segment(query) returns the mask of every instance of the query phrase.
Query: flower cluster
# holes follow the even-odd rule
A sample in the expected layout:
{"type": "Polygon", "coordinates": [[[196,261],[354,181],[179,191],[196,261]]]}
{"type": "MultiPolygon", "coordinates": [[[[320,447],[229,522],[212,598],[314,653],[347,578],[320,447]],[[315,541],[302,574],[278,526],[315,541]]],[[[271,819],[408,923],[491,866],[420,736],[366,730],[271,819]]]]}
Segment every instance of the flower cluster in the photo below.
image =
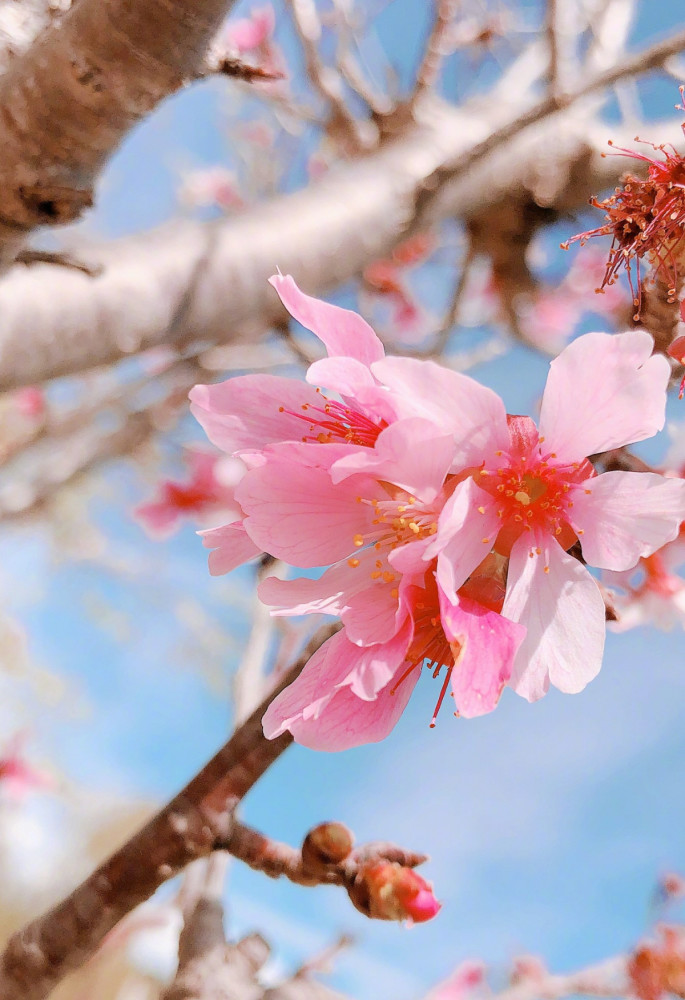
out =
{"type": "Polygon", "coordinates": [[[600,670],[605,633],[605,600],[585,564],[625,572],[675,537],[685,516],[685,482],[654,474],[623,472],[596,473],[587,456],[648,438],[663,426],[669,363],[652,352],[652,337],[639,329],[615,336],[593,333],[576,339],[552,362],[538,428],[528,416],[508,415],[500,397],[474,380],[429,361],[385,356],[382,343],[361,316],[304,295],[289,276],[270,279],[291,315],[320,338],[329,354],[309,367],[306,383],[271,375],[248,375],[191,390],[192,410],[215,445],[241,459],[248,470],[233,492],[242,515],[233,523],[205,533],[205,543],[214,548],[213,572],[226,571],[261,550],[304,570],[327,566],[320,578],[266,579],[259,596],[281,616],[326,612],[339,617],[344,627],[317,651],[296,681],[273,701],[263,721],[270,738],[289,730],[299,742],[316,749],[335,750],[385,738],[401,713],[423,669],[441,680],[433,722],[449,690],[458,715],[471,717],[493,710],[505,684],[530,701],[540,698],[551,684],[568,693],[580,691],[600,670]]]}

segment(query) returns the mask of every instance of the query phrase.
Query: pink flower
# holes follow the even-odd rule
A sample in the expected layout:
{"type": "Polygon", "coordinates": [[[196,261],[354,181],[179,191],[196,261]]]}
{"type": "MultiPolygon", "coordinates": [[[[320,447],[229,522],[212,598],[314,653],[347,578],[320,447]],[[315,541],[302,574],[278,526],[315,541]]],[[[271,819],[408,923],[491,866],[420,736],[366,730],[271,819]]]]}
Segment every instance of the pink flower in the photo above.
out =
{"type": "Polygon", "coordinates": [[[267,579],[260,588],[260,596],[267,604],[284,605],[288,615],[320,611],[339,614],[346,626],[315,653],[295,682],[273,701],[263,719],[264,733],[272,739],[289,729],[297,742],[314,749],[334,751],[384,739],[400,718],[423,667],[442,680],[431,727],[434,723],[449,687],[461,715],[473,717],[493,709],[511,672],[515,655],[526,630],[497,613],[498,595],[492,591],[493,574],[476,575],[451,603],[436,584],[434,566],[419,575],[410,571],[400,575],[396,567],[406,561],[416,564],[409,544],[395,553],[395,564],[377,559],[376,548],[363,550],[357,558],[329,570],[319,581],[267,579]]]}
{"type": "Polygon", "coordinates": [[[46,408],[46,404],[45,395],[43,389],[37,386],[27,386],[14,392],[14,401],[17,411],[24,417],[35,420],[44,416],[46,408]]]}
{"type": "Polygon", "coordinates": [[[447,979],[435,987],[427,996],[425,1000],[467,1000],[470,995],[482,988],[485,982],[485,967],[482,961],[469,959],[461,963],[447,979]]]}
{"type": "Polygon", "coordinates": [[[234,21],[229,21],[224,32],[223,42],[241,55],[261,50],[271,39],[275,25],[275,15],[273,7],[269,4],[254,9],[248,18],[238,19],[234,21]]]}
{"type": "MultiPolygon", "coordinates": [[[[622,632],[641,625],[649,625],[667,631],[678,626],[685,629],[685,580],[670,570],[665,552],[675,544],[671,543],[658,551],[640,560],[636,567],[623,573],[605,573],[602,579],[611,586],[618,586],[624,593],[611,593],[618,620],[610,623],[611,631],[622,632]]],[[[676,542],[679,548],[682,543],[676,542]]]]}
{"type": "Polygon", "coordinates": [[[23,745],[25,741],[25,734],[21,733],[14,736],[9,742],[0,756],[0,790],[10,799],[20,802],[31,790],[53,788],[53,779],[48,775],[36,769],[26,762],[23,755],[23,745]]]}
{"type": "Polygon", "coordinates": [[[192,171],[185,176],[179,192],[179,198],[182,204],[192,207],[208,207],[217,206],[223,209],[236,209],[241,207],[244,203],[236,178],[233,172],[221,166],[214,166],[192,171]]]}
{"type": "Polygon", "coordinates": [[[164,480],[159,487],[159,500],[139,505],[133,513],[153,535],[167,536],[177,530],[182,517],[199,518],[218,511],[229,511],[237,518],[242,513],[234,498],[234,487],[244,472],[244,466],[236,459],[228,460],[220,456],[202,451],[192,451],[188,457],[191,473],[190,481],[182,483],[164,480]]]}
{"type": "Polygon", "coordinates": [[[669,367],[664,357],[651,356],[652,338],[640,330],[618,335],[588,334],[575,340],[552,364],[541,408],[540,433],[528,417],[512,417],[493,422],[479,464],[459,483],[442,511],[436,537],[426,550],[426,558],[438,557],[438,582],[451,600],[490,550],[509,557],[508,582],[502,614],[528,628],[509,684],[529,701],[542,697],[551,683],[570,694],[581,690],[600,670],[605,630],[604,603],[597,584],[584,566],[567,551],[579,540],[585,562],[604,569],[626,570],[676,536],[685,513],[685,487],[682,481],[645,473],[611,472],[596,476],[586,456],[644,439],[663,427],[669,367]]]}

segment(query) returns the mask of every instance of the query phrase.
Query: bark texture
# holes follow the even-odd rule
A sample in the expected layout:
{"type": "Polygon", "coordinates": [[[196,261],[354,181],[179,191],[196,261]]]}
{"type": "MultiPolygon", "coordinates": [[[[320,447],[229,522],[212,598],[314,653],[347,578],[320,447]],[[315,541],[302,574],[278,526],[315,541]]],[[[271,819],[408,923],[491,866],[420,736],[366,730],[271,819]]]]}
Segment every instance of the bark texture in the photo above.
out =
{"type": "Polygon", "coordinates": [[[12,262],[28,233],[39,226],[72,221],[92,202],[92,185],[100,168],[134,124],[200,70],[208,45],[233,0],[79,0],[68,12],[10,64],[0,81],[0,147],[4,151],[0,165],[0,266],[12,262]]]}

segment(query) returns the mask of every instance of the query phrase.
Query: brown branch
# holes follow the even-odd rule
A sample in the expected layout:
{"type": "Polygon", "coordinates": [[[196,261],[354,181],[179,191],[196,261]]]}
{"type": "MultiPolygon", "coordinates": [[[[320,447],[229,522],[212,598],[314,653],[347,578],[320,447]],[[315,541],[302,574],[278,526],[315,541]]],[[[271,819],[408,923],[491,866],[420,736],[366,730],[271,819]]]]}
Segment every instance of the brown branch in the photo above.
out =
{"type": "Polygon", "coordinates": [[[37,227],[73,221],[92,203],[92,185],[103,164],[133,125],[195,74],[205,58],[207,47],[233,0],[94,0],[81,0],[11,63],[0,81],[0,146],[4,152],[0,164],[0,264],[5,266],[15,258],[29,232],[37,227]]]}
{"type": "MultiPolygon", "coordinates": [[[[306,190],[276,198],[245,213],[210,224],[185,221],[165,225],[149,233],[78,251],[78,256],[105,268],[98,279],[37,264],[33,269],[16,268],[0,282],[0,389],[10,389],[107,363],[165,342],[178,346],[201,340],[208,344],[257,340],[271,324],[288,319],[266,279],[278,268],[294,275],[307,292],[319,295],[361,273],[371,261],[388,256],[412,223],[417,231],[444,217],[470,217],[497,203],[512,189],[528,188],[533,177],[545,178],[544,202],[565,212],[585,204],[593,192],[617,181],[625,167],[620,157],[603,157],[608,129],[597,122],[561,116],[537,125],[453,180],[446,176],[441,194],[424,205],[423,215],[416,215],[417,194],[436,179],[438,166],[453,161],[457,151],[469,148],[488,126],[480,110],[477,118],[430,100],[425,112],[404,134],[363,159],[347,163],[306,190]],[[190,288],[189,301],[179,321],[173,319],[179,300],[190,288]],[[553,193],[548,190],[548,178],[559,178],[553,193]]],[[[655,125],[660,140],[678,142],[681,130],[672,122],[655,125]]],[[[507,112],[500,101],[486,108],[501,121],[507,112]]],[[[614,129],[617,146],[624,137],[614,129]]]]}
{"type": "Polygon", "coordinates": [[[196,858],[207,856],[219,839],[230,831],[230,812],[293,740],[289,732],[269,742],[262,733],[261,718],[274,697],[296,678],[315,650],[336,630],[328,626],[317,633],[296,663],[283,675],[277,686],[207,765],[193,778],[187,786],[137,833],[66,898],[48,912],[12,935],[0,960],[0,996],[5,1000],[42,1000],[67,973],[79,967],[92,956],[104,938],[120,919],[196,858]]]}
{"type": "Polygon", "coordinates": [[[272,878],[284,877],[296,884],[304,886],[335,885],[344,887],[354,905],[368,916],[380,919],[400,919],[395,910],[391,917],[383,908],[384,893],[380,885],[367,885],[367,874],[375,870],[380,863],[386,862],[395,869],[414,869],[428,860],[426,855],[416,853],[386,842],[373,842],[354,848],[353,834],[342,824],[334,822],[322,823],[307,834],[300,850],[274,840],[245,825],[233,815],[228,834],[215,840],[214,849],[225,850],[255,870],[260,871],[272,878]]]}
{"type": "Polygon", "coordinates": [[[662,66],[669,57],[685,49],[685,29],[635,55],[628,57],[604,72],[597,74],[584,84],[561,93],[550,94],[517,117],[490,133],[487,137],[451,163],[442,165],[429,180],[427,186],[419,194],[417,205],[417,214],[421,214],[447,180],[458,177],[471,168],[494,150],[506,144],[524,130],[550,116],[571,106],[583,98],[625,79],[639,75],[662,66]]]}
{"type": "Polygon", "coordinates": [[[321,23],[313,0],[288,0],[292,15],[293,23],[305,57],[306,72],[312,85],[329,108],[329,117],[325,128],[330,137],[339,143],[345,153],[355,155],[372,147],[375,139],[373,127],[358,120],[348,107],[344,97],[342,82],[337,70],[324,64],[319,53],[318,47],[321,35],[321,23]]]}
{"type": "Polygon", "coordinates": [[[409,101],[409,107],[413,108],[422,98],[424,94],[435,86],[442,64],[447,53],[447,37],[449,29],[454,22],[459,4],[459,0],[434,0],[434,20],[425,45],[421,62],[417,70],[414,88],[409,101]]]}

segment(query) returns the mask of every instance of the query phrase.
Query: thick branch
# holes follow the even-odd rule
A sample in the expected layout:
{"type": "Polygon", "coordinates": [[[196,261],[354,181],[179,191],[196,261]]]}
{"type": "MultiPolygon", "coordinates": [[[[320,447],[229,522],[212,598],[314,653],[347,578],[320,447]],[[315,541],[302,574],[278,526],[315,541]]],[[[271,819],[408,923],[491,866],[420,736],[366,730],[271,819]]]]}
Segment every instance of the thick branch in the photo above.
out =
{"type": "MultiPolygon", "coordinates": [[[[508,111],[497,102],[487,111],[501,118],[488,124],[481,106],[477,115],[430,101],[423,105],[420,121],[376,153],[348,164],[304,191],[278,197],[241,215],[210,224],[187,222],[170,224],[145,235],[121,240],[99,250],[78,248],[79,259],[105,266],[97,278],[42,265],[16,269],[0,283],[0,389],[8,389],[111,362],[132,353],[164,343],[182,344],[194,338],[210,342],[253,339],[285,316],[266,279],[277,269],[292,273],[308,292],[319,295],[357,276],[372,261],[387,255],[412,225],[418,229],[447,216],[470,217],[499,202],[510,190],[532,189],[538,202],[565,211],[583,205],[591,194],[618,180],[626,165],[622,157],[601,157],[609,134],[621,142],[618,132],[569,113],[536,124],[453,180],[445,178],[438,197],[432,198],[424,216],[416,215],[417,197],[437,170],[489,134],[508,111]]],[[[658,140],[678,142],[683,137],[674,124],[654,126],[658,140]]]]}
{"type": "Polygon", "coordinates": [[[74,220],[92,201],[92,185],[102,165],[135,123],[197,72],[204,59],[208,44],[233,0],[79,0],[65,16],[13,62],[0,80],[0,147],[4,151],[0,165],[0,264],[8,264],[16,255],[26,234],[37,226],[74,220]]]}
{"type": "Polygon", "coordinates": [[[286,672],[274,690],[209,763],[190,782],[167,806],[62,902],[11,937],[0,960],[0,996],[5,1000],[42,1000],[66,974],[86,962],[115,924],[191,861],[209,854],[217,840],[229,832],[231,811],[293,740],[289,733],[268,742],[262,733],[261,718],[275,695],[295,679],[311,655],[331,633],[331,627],[319,631],[295,665],[286,672]]]}

